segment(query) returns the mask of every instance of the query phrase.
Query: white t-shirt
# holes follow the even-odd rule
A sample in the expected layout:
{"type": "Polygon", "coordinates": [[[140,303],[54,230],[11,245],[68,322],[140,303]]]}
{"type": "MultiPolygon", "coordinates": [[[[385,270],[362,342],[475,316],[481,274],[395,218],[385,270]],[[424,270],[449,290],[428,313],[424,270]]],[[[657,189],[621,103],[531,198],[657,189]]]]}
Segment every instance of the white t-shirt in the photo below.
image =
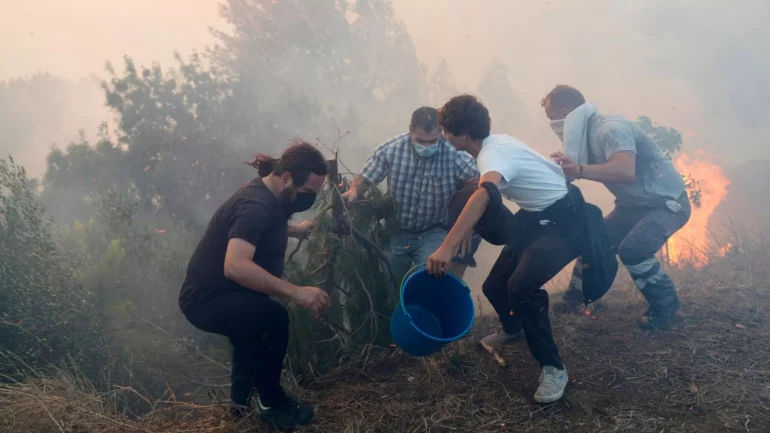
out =
{"type": "Polygon", "coordinates": [[[518,205],[522,209],[530,211],[542,211],[566,195],[568,191],[566,180],[560,166],[529,147],[521,141],[507,135],[495,134],[488,137],[483,141],[481,150],[477,158],[478,167],[481,175],[494,171],[500,173],[503,177],[503,181],[499,187],[501,194],[518,205]]]}

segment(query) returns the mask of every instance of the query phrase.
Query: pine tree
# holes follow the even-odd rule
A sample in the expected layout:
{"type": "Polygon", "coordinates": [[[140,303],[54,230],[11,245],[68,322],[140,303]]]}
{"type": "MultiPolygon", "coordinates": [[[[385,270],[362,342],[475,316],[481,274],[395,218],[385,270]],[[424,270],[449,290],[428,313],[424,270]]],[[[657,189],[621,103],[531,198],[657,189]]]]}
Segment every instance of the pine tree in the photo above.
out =
{"type": "Polygon", "coordinates": [[[322,371],[336,365],[350,351],[360,352],[362,345],[390,345],[389,318],[398,299],[398,285],[394,285],[391,271],[380,245],[387,245],[389,236],[396,227],[395,208],[391,200],[378,188],[371,188],[363,201],[347,207],[340,198],[350,182],[337,174],[337,159],[328,162],[330,170],[327,187],[318,201],[317,228],[288,255],[287,276],[294,284],[321,287],[331,295],[332,304],[318,323],[305,310],[293,305],[288,305],[292,318],[289,362],[294,374],[306,375],[309,368],[322,371]],[[297,258],[301,250],[303,258],[297,258]]]}

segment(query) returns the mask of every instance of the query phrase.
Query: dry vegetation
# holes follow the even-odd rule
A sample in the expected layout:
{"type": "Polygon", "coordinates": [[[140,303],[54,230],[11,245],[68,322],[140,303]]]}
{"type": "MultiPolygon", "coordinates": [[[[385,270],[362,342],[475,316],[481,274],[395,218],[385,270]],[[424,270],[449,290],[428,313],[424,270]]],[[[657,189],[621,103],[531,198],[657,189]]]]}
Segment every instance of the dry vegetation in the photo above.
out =
{"type": "MultiPolygon", "coordinates": [[[[532,401],[538,371],[523,341],[501,352],[508,366],[504,368],[478,346],[477,339],[494,326],[492,317],[481,318],[470,337],[427,359],[410,358],[396,349],[368,348],[331,372],[315,378],[302,388],[293,385],[295,394],[318,404],[319,416],[305,431],[332,432],[652,432],[770,432],[770,309],[766,242],[752,242],[753,248],[738,247],[729,255],[702,269],[687,268],[672,271],[680,284],[682,301],[681,319],[669,332],[651,333],[639,329],[635,323],[646,307],[625,274],[591,317],[553,315],[554,328],[572,379],[565,400],[551,406],[539,406],[532,401]]],[[[226,420],[222,390],[198,384],[186,394],[178,388],[167,392],[166,398],[151,401],[138,389],[114,386],[110,394],[99,394],[82,379],[62,371],[58,376],[34,378],[0,387],[0,430],[11,432],[201,432],[234,433],[263,430],[252,419],[236,425],[226,420]],[[135,416],[125,408],[143,400],[144,414],[135,416]]]]}

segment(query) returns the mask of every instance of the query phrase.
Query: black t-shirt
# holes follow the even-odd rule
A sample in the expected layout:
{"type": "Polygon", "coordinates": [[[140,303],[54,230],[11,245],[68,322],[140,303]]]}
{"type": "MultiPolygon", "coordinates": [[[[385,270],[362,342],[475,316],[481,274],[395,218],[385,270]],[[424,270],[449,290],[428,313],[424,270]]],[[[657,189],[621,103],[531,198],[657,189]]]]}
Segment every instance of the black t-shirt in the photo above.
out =
{"type": "Polygon", "coordinates": [[[214,294],[232,290],[250,290],[224,276],[224,261],[229,239],[240,238],[256,246],[253,261],[274,276],[281,278],[283,270],[288,238],[288,219],[279,200],[265,185],[261,179],[257,177],[239,190],[217,209],[190,260],[187,269],[186,278],[181,290],[179,302],[182,309],[191,300],[205,299],[214,294]]]}

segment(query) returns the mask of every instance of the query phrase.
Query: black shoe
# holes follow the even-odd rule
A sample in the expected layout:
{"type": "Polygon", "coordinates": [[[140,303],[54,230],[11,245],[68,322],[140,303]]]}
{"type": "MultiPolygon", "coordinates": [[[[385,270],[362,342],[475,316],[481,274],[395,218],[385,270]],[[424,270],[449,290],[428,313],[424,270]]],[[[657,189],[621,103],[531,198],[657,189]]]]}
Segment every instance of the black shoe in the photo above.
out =
{"type": "Polygon", "coordinates": [[[668,330],[675,319],[679,306],[678,298],[675,298],[673,302],[668,306],[662,309],[650,307],[645,314],[641,317],[640,328],[652,331],[664,330],[668,330]]]}
{"type": "Polygon", "coordinates": [[[306,405],[301,403],[289,396],[283,395],[268,407],[264,405],[258,397],[258,405],[262,421],[284,430],[291,430],[297,427],[297,425],[308,425],[316,413],[313,406],[306,405]]]}
{"type": "Polygon", "coordinates": [[[236,422],[240,422],[249,417],[253,412],[249,407],[236,405],[232,403],[229,408],[229,414],[232,421],[236,422]]]}

